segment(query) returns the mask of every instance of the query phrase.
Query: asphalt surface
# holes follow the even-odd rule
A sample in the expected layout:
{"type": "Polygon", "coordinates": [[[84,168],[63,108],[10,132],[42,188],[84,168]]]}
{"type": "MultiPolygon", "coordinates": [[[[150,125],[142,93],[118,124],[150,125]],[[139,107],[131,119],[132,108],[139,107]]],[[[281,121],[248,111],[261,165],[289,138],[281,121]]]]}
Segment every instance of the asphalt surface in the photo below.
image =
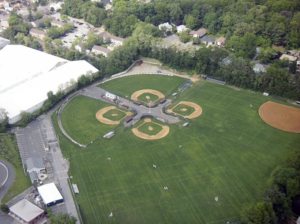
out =
{"type": "MultiPolygon", "coordinates": [[[[5,161],[1,160],[0,159],[0,163],[2,163],[6,166],[8,171],[8,175],[7,179],[5,183],[1,188],[0,186],[0,204],[2,199],[9,189],[13,183],[15,179],[15,172],[13,166],[9,163],[5,161]]],[[[15,223],[15,220],[0,210],[0,223],[3,224],[11,224],[15,223]]],[[[6,175],[6,171],[0,164],[0,177],[3,179],[0,179],[0,183],[7,178],[2,178],[3,176],[1,175],[6,175]]],[[[0,185],[1,187],[1,183],[0,185]]]]}

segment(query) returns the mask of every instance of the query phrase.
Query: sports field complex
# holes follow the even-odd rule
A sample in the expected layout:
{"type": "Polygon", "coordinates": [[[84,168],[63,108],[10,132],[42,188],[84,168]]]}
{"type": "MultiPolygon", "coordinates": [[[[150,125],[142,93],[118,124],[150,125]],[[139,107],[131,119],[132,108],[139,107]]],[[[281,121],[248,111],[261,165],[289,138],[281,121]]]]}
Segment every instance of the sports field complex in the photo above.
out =
{"type": "MultiPolygon", "coordinates": [[[[105,110],[102,114],[104,118],[118,122],[106,124],[98,120],[96,115],[99,110],[112,106],[111,104],[84,96],[76,96],[65,107],[61,115],[62,124],[67,133],[76,141],[88,147],[81,148],[65,138],[58,128],[56,115],[53,117],[64,155],[70,162],[71,183],[77,183],[80,193],[75,196],[82,217],[85,223],[193,223],[231,223],[239,218],[241,210],[262,198],[272,171],[294,150],[299,149],[300,141],[299,133],[300,127],[294,126],[295,120],[289,121],[292,127],[282,127],[287,121],[274,124],[278,118],[270,116],[274,107],[267,102],[271,101],[281,110],[293,111],[291,116],[295,119],[299,119],[299,108],[280,106],[283,102],[264,96],[260,93],[235,88],[225,85],[220,85],[201,80],[194,83],[182,92],[178,90],[188,80],[178,77],[151,75],[137,75],[117,79],[100,84],[100,88],[130,100],[134,92],[145,89],[157,90],[172,102],[165,111],[181,119],[177,124],[167,124],[152,117],[143,118],[132,127],[125,128],[123,124],[130,111],[118,107],[105,110]],[[158,139],[143,139],[134,134],[134,128],[150,137],[164,130],[164,126],[168,126],[168,134],[158,139]],[[108,140],[102,137],[111,130],[116,134],[108,140]]],[[[158,100],[158,96],[152,93],[148,95],[142,94],[139,99],[145,102],[158,100]]]]}

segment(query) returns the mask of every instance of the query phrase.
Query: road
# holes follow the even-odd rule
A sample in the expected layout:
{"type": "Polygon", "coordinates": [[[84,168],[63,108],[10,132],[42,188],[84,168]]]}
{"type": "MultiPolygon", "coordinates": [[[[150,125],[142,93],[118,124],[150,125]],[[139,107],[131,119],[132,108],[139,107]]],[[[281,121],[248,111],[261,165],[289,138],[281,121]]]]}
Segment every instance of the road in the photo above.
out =
{"type": "MultiPolygon", "coordinates": [[[[15,179],[15,172],[13,166],[9,163],[5,161],[1,160],[0,161],[0,178],[2,178],[0,181],[0,187],[4,180],[5,181],[4,185],[1,187],[0,188],[0,203],[1,205],[1,201],[4,196],[13,183],[15,179]],[[7,173],[7,178],[3,177],[2,175],[5,175],[5,177],[7,173]],[[7,172],[5,168],[3,168],[3,164],[7,169],[7,172]],[[6,182],[5,180],[6,179],[6,182]]],[[[3,224],[12,224],[16,223],[15,220],[0,210],[0,223],[3,224]]]]}

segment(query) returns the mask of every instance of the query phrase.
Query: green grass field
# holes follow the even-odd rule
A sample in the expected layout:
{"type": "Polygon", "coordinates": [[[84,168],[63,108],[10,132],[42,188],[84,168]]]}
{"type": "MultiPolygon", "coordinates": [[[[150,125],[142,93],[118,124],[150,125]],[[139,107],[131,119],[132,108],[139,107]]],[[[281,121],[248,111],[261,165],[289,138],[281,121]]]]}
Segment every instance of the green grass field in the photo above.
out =
{"type": "Polygon", "coordinates": [[[162,130],[162,126],[156,123],[152,122],[146,122],[148,123],[144,123],[139,126],[138,129],[139,130],[149,135],[155,135],[162,130]]]}
{"type": "Polygon", "coordinates": [[[118,121],[122,119],[126,116],[126,113],[118,109],[113,109],[109,111],[107,111],[107,112],[103,114],[103,118],[104,117],[113,121],[118,121]]]}
{"type": "MultiPolygon", "coordinates": [[[[118,128],[115,135],[111,140],[100,138],[83,151],[63,137],[59,131],[60,143],[64,154],[70,161],[70,175],[73,176],[72,182],[78,185],[80,193],[76,198],[82,212],[83,218],[87,224],[108,223],[176,223],[181,224],[206,223],[210,224],[225,223],[229,220],[237,220],[242,208],[261,199],[268,184],[268,179],[273,169],[284,161],[288,153],[298,148],[300,144],[300,135],[282,132],[267,125],[260,119],[257,111],[260,105],[271,98],[245,90],[236,90],[226,86],[217,85],[205,81],[189,89],[182,94],[178,101],[185,100],[197,103],[202,107],[203,113],[200,117],[191,121],[189,127],[183,127],[179,125],[172,125],[168,136],[160,140],[154,141],[146,141],[135,137],[130,129],[118,128]],[[168,186],[168,191],[164,190],[164,186],[168,186]],[[158,167],[153,169],[153,163],[158,167]],[[113,217],[108,216],[113,211],[113,217]],[[219,200],[214,200],[217,195],[219,200]]],[[[104,103],[83,97],[76,97],[67,107],[62,115],[67,130],[74,138],[83,142],[87,139],[94,139],[98,134],[106,132],[111,128],[96,122],[95,113],[104,103]]],[[[152,87],[137,78],[130,77],[110,82],[110,86],[118,86],[120,91],[123,82],[127,93],[136,91],[136,83],[140,83],[138,89],[152,87]]],[[[163,92],[168,92],[168,85],[163,84],[160,77],[155,76],[156,83],[152,79],[152,84],[163,92]]]]}
{"type": "Polygon", "coordinates": [[[182,116],[187,116],[193,113],[195,110],[194,108],[187,105],[181,104],[179,104],[177,105],[171,110],[177,114],[181,115],[182,116]]]}
{"type": "Polygon", "coordinates": [[[11,163],[13,166],[15,170],[16,176],[15,180],[13,184],[7,193],[4,197],[2,201],[4,203],[8,202],[11,199],[15,196],[22,192],[31,185],[31,184],[29,180],[30,179],[25,176],[20,157],[19,152],[17,148],[16,140],[14,136],[9,134],[0,134],[0,158],[1,160],[5,160],[11,163]]]}
{"type": "Polygon", "coordinates": [[[161,92],[166,96],[169,95],[175,90],[182,84],[186,81],[185,79],[178,77],[163,76],[149,75],[140,75],[136,76],[129,76],[125,78],[119,79],[118,79],[101,84],[100,86],[105,89],[112,92],[117,95],[125,97],[130,98],[132,94],[133,93],[138,90],[145,89],[153,89],[157,90],[161,92]],[[159,82],[156,81],[159,80],[159,82]]]}
{"type": "Polygon", "coordinates": [[[159,98],[158,96],[150,93],[145,93],[141,95],[138,97],[138,100],[146,104],[147,105],[149,103],[157,101],[159,98]]]}

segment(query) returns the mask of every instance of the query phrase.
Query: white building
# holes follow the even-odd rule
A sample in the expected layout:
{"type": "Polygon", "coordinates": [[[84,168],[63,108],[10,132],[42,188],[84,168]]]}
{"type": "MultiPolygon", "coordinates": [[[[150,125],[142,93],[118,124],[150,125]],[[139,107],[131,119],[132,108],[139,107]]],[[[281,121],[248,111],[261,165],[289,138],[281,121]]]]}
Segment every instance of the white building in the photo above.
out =
{"type": "Polygon", "coordinates": [[[20,118],[20,114],[22,111],[33,112],[41,107],[43,103],[47,98],[47,93],[51,90],[54,94],[60,91],[67,91],[81,75],[90,75],[98,71],[97,69],[85,61],[69,61],[43,52],[19,45],[6,45],[0,52],[0,107],[5,109],[7,111],[10,123],[16,123],[20,118]]]}
{"type": "Polygon", "coordinates": [[[48,184],[47,184],[37,187],[37,189],[43,201],[46,206],[51,206],[56,204],[61,203],[63,202],[63,198],[61,194],[54,183],[50,183],[48,184]]]}

